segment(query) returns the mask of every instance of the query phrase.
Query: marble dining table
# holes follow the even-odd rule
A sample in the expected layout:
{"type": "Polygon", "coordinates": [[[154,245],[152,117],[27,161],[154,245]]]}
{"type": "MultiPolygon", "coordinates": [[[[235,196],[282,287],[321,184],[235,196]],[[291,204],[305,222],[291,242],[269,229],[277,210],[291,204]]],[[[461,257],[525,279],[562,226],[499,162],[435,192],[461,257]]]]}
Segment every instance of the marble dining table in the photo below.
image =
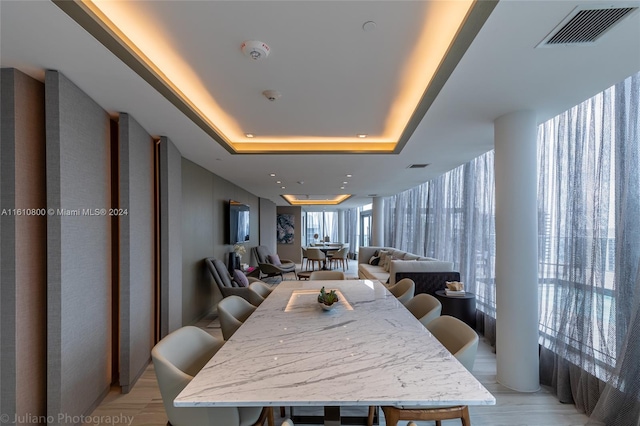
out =
{"type": "Polygon", "coordinates": [[[270,406],[325,407],[325,425],[340,425],[339,407],[396,405],[431,406],[470,405],[494,405],[495,397],[447,351],[380,282],[365,280],[343,280],[339,281],[283,281],[275,289],[175,399],[174,405],[180,407],[270,406]],[[324,311],[316,300],[322,286],[337,291],[340,300],[331,311],[324,311]]]}

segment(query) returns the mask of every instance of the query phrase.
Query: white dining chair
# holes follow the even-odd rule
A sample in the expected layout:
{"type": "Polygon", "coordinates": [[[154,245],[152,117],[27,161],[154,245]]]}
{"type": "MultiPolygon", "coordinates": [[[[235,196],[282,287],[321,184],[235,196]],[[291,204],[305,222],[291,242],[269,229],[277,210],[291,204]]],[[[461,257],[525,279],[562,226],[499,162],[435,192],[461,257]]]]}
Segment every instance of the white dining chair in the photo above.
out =
{"type": "Polygon", "coordinates": [[[256,307],[244,299],[238,296],[232,295],[221,300],[217,306],[218,314],[223,335],[224,340],[228,340],[252,313],[255,311],[256,307]]]}
{"type": "Polygon", "coordinates": [[[249,302],[256,307],[260,305],[272,291],[272,288],[265,283],[256,281],[250,284],[248,288],[250,289],[249,296],[249,302]]]}
{"type": "Polygon", "coordinates": [[[340,271],[327,271],[321,270],[323,271],[313,271],[310,276],[309,280],[346,280],[344,272],[340,271]]]}
{"type": "Polygon", "coordinates": [[[439,317],[441,315],[442,305],[438,299],[431,295],[424,293],[416,295],[405,304],[405,307],[425,326],[434,319],[439,317]]]}
{"type": "Polygon", "coordinates": [[[337,267],[337,263],[341,263],[344,271],[349,268],[348,267],[347,257],[348,253],[348,247],[342,247],[342,248],[338,250],[331,255],[329,259],[330,264],[330,268],[333,268],[333,263],[335,262],[337,267]]]}
{"type": "Polygon", "coordinates": [[[171,333],[158,342],[152,350],[151,355],[158,384],[167,416],[171,426],[223,426],[262,425],[266,419],[273,426],[274,420],[272,407],[174,407],[173,402],[176,397],[219,349],[223,346],[224,342],[193,326],[185,326],[171,333]]]}
{"type": "Polygon", "coordinates": [[[307,249],[307,257],[308,261],[311,261],[312,266],[311,270],[315,270],[315,264],[317,261],[318,265],[318,269],[321,269],[322,267],[321,263],[325,261],[326,257],[324,253],[318,248],[311,247],[307,249]]]}
{"type": "Polygon", "coordinates": [[[406,304],[410,299],[414,297],[415,289],[415,282],[408,278],[403,278],[394,285],[387,288],[402,304],[406,304]]]}
{"type": "MultiPolygon", "coordinates": [[[[451,316],[444,315],[432,320],[426,327],[442,344],[467,370],[471,371],[476,357],[479,337],[474,330],[461,320],[451,316]]],[[[441,421],[451,419],[461,419],[462,426],[471,426],[468,406],[463,405],[448,407],[439,406],[429,407],[404,407],[382,406],[387,426],[396,426],[399,420],[436,420],[436,426],[441,426],[441,421]]],[[[376,407],[370,407],[368,426],[372,425],[373,412],[376,407]]]]}

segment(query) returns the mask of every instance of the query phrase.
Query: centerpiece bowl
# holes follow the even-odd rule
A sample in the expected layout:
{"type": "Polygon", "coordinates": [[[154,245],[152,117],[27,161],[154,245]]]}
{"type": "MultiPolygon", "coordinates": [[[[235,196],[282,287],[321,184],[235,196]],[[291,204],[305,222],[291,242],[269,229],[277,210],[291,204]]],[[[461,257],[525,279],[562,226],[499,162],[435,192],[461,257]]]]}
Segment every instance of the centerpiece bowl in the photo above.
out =
{"type": "Polygon", "coordinates": [[[325,290],[324,286],[323,286],[317,299],[323,310],[327,311],[331,310],[336,306],[339,299],[335,291],[336,290],[331,290],[328,294],[325,290]]]}

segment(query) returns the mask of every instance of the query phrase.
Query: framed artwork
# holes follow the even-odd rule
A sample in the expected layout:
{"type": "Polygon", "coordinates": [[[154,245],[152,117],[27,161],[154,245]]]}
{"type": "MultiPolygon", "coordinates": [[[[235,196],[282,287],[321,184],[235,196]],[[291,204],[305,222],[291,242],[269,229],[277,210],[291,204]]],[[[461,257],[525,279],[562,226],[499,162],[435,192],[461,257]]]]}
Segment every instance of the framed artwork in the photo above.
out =
{"type": "Polygon", "coordinates": [[[291,214],[277,214],[277,244],[294,244],[295,228],[295,216],[291,214]]]}

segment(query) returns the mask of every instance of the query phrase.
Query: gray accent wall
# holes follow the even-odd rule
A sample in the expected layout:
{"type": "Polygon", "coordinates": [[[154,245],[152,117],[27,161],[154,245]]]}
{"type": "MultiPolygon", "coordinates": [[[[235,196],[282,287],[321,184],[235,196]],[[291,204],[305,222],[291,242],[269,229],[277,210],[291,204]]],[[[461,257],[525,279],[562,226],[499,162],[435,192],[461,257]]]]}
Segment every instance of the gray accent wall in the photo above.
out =
{"type": "Polygon", "coordinates": [[[241,260],[244,263],[249,263],[251,247],[258,245],[260,220],[259,198],[254,195],[192,162],[182,158],[182,255],[182,302],[183,324],[193,324],[215,308],[221,296],[202,260],[206,257],[215,257],[227,264],[229,254],[233,247],[227,243],[227,223],[226,212],[229,200],[234,200],[250,206],[250,240],[245,244],[247,252],[241,260]]]}
{"type": "Polygon", "coordinates": [[[0,412],[12,419],[17,415],[25,419],[27,414],[35,417],[46,415],[46,215],[15,215],[14,209],[46,209],[44,97],[44,85],[14,69],[1,69],[0,142],[0,208],[12,211],[0,217],[0,317],[0,412]]]}
{"type": "MultiPolygon", "coordinates": [[[[277,214],[289,214],[294,216],[295,224],[294,244],[277,244],[277,252],[280,258],[291,260],[296,263],[301,263],[302,259],[301,247],[302,245],[302,208],[298,206],[279,206],[277,209],[277,214]]],[[[275,230],[277,225],[274,220],[273,226],[275,230]]]]}
{"type": "Polygon", "coordinates": [[[54,425],[70,423],[58,417],[59,413],[76,416],[90,413],[109,390],[111,379],[111,340],[112,336],[111,295],[111,221],[109,216],[84,214],[82,209],[109,209],[111,203],[110,158],[110,117],[102,108],[59,72],[47,70],[45,78],[46,155],[47,206],[57,212],[47,217],[47,414],[55,417],[54,425]]]}
{"type": "Polygon", "coordinates": [[[150,354],[154,341],[154,200],[154,140],[129,114],[121,113],[118,121],[119,143],[119,208],[122,214],[115,219],[119,221],[119,250],[120,344],[120,369],[119,380],[123,393],[128,393],[150,361],[150,354]]]}
{"type": "Polygon", "coordinates": [[[168,137],[161,137],[159,149],[160,201],[160,299],[160,328],[162,337],[183,326],[182,303],[182,238],[181,234],[182,226],[182,155],[168,137]]]}
{"type": "MultiPolygon", "coordinates": [[[[269,200],[261,197],[259,201],[260,205],[260,237],[259,244],[262,245],[267,246],[272,253],[277,252],[277,234],[276,225],[277,217],[276,210],[277,212],[276,204],[269,200]]],[[[254,265],[257,265],[257,260],[253,259],[254,265]]]]}

